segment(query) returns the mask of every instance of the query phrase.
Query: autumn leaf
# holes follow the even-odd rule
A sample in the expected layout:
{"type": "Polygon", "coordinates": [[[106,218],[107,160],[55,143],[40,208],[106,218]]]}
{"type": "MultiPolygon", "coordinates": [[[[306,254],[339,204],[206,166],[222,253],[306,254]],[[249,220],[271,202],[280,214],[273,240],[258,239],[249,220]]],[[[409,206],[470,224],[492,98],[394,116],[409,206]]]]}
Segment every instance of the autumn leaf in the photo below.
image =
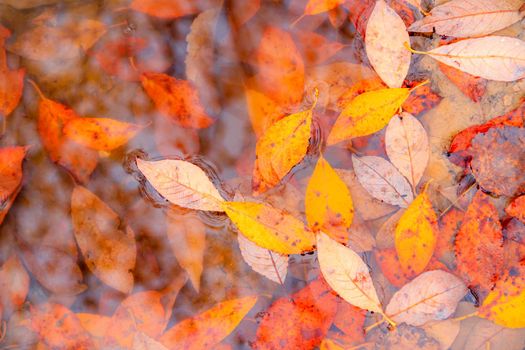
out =
{"type": "Polygon", "coordinates": [[[191,282],[196,291],[199,292],[200,288],[200,280],[203,269],[204,254],[206,246],[206,226],[199,218],[195,212],[190,212],[182,215],[175,210],[170,209],[167,213],[167,234],[171,249],[175,256],[180,266],[187,272],[191,282]]]}
{"type": "Polygon", "coordinates": [[[143,73],[141,76],[141,82],[144,89],[148,95],[153,101],[160,113],[174,122],[184,127],[191,128],[207,128],[213,123],[213,119],[207,114],[199,98],[198,92],[191,82],[184,80],[180,80],[162,73],[143,73]]]}
{"type": "Polygon", "coordinates": [[[411,50],[413,53],[426,54],[439,61],[447,65],[458,69],[469,74],[491,80],[511,82],[525,77],[525,42],[519,39],[515,38],[500,36],[488,36],[485,37],[462,40],[451,44],[440,46],[427,52],[411,50]]]}
{"type": "Polygon", "coordinates": [[[448,263],[454,260],[454,243],[458,232],[461,226],[464,215],[464,212],[456,208],[452,208],[440,216],[439,221],[439,233],[437,236],[436,247],[434,252],[434,256],[448,263]]]}
{"type": "Polygon", "coordinates": [[[332,57],[345,47],[345,45],[336,41],[330,41],[325,37],[315,32],[305,31],[296,31],[294,34],[298,41],[298,46],[305,61],[305,65],[309,66],[313,65],[320,64],[332,57]]]}
{"type": "Polygon", "coordinates": [[[22,95],[24,75],[26,70],[22,69],[11,70],[7,63],[6,53],[4,49],[5,40],[11,35],[10,31],[6,28],[0,25],[0,117],[5,118],[15,109],[19,102],[22,95]]]}
{"type": "Polygon", "coordinates": [[[483,36],[492,33],[509,26],[521,19],[523,15],[519,10],[523,3],[521,0],[504,0],[500,1],[484,0],[453,0],[441,5],[435,7],[431,10],[430,15],[414,23],[409,27],[409,31],[416,32],[436,32],[436,34],[457,37],[472,37],[483,36]]]}
{"type": "Polygon", "coordinates": [[[67,308],[59,304],[51,303],[45,303],[35,307],[31,307],[30,312],[29,327],[38,334],[40,340],[51,349],[71,349],[86,350],[93,349],[94,345],[88,333],[82,327],[76,315],[67,308]]]}
{"type": "Polygon", "coordinates": [[[314,15],[329,11],[344,3],[346,1],[344,0],[309,0],[307,4],[306,5],[304,12],[305,15],[314,15]]]}
{"type": "Polygon", "coordinates": [[[313,250],[315,243],[314,233],[307,228],[304,223],[290,214],[283,210],[278,209],[266,204],[251,202],[223,202],[224,211],[244,236],[259,246],[277,253],[286,255],[291,254],[298,254],[313,250]]]}
{"type": "Polygon", "coordinates": [[[276,300],[266,311],[257,330],[256,340],[253,345],[253,349],[314,349],[321,341],[327,333],[331,325],[338,306],[338,298],[330,292],[329,288],[323,280],[314,280],[292,295],[282,297],[276,300]]]}
{"type": "Polygon", "coordinates": [[[364,341],[365,336],[364,325],[366,317],[366,310],[357,307],[345,302],[341,302],[338,306],[336,314],[333,321],[333,325],[335,326],[345,334],[345,340],[350,340],[355,343],[358,344],[364,341]]]}
{"type": "Polygon", "coordinates": [[[384,333],[376,332],[377,336],[373,338],[369,336],[367,341],[371,341],[376,345],[378,349],[413,349],[436,350],[442,350],[440,343],[438,341],[427,334],[424,329],[414,327],[406,324],[402,324],[391,331],[384,333]]]}
{"type": "Polygon", "coordinates": [[[283,117],[285,116],[281,106],[262,93],[252,89],[246,88],[245,93],[248,112],[252,126],[257,137],[259,137],[273,124],[283,117]]]}
{"type": "Polygon", "coordinates": [[[509,215],[514,217],[518,219],[523,223],[525,223],[525,195],[523,195],[516,198],[505,208],[505,212],[509,215]]]}
{"type": "Polygon", "coordinates": [[[256,272],[279,284],[283,285],[287,274],[289,256],[276,253],[257,245],[248,239],[241,233],[237,235],[237,236],[240,251],[244,261],[256,272]]]}
{"type": "Polygon", "coordinates": [[[304,66],[303,60],[290,34],[280,28],[268,26],[264,31],[260,42],[256,52],[256,58],[258,73],[255,78],[259,90],[272,99],[279,105],[292,106],[302,101],[305,77],[304,66]]]}
{"type": "Polygon", "coordinates": [[[327,140],[327,145],[333,145],[342,141],[353,138],[372,134],[384,128],[399,109],[405,100],[408,98],[410,90],[406,88],[394,88],[390,89],[382,89],[363,93],[352,100],[346,105],[333,126],[327,140]]]}
{"type": "Polygon", "coordinates": [[[461,280],[452,274],[441,270],[433,270],[421,274],[394,294],[386,308],[385,311],[393,320],[399,323],[404,323],[415,326],[420,326],[430,321],[446,319],[453,314],[458,303],[467,292],[467,288],[461,280]]]}
{"type": "Polygon", "coordinates": [[[146,161],[138,158],[136,162],[139,169],[145,177],[158,192],[169,201],[176,205],[187,208],[208,211],[223,211],[221,204],[224,200],[214,185],[203,170],[197,166],[187,161],[174,159],[167,159],[156,161],[146,161]]]}
{"type": "Polygon", "coordinates": [[[132,349],[135,350],[167,350],[169,349],[153,338],[147,335],[142,332],[136,332],[133,339],[132,349]]]}
{"type": "Polygon", "coordinates": [[[423,271],[432,257],[435,247],[438,233],[437,216],[434,211],[429,196],[425,190],[417,196],[400,218],[395,230],[395,245],[396,249],[402,269],[406,273],[418,274],[423,271]]]}
{"type": "Polygon", "coordinates": [[[128,293],[132,290],[134,279],[131,271],[135,266],[136,254],[135,237],[131,228],[127,227],[125,232],[120,229],[121,221],[117,214],[97,196],[82,186],[76,186],[73,191],[71,201],[71,213],[75,237],[89,270],[106,284],[124,293],[128,293]]]}
{"type": "Polygon", "coordinates": [[[202,349],[211,348],[216,345],[232,332],[257,302],[257,297],[250,296],[246,297],[224,301],[218,304],[206,311],[191,318],[182,321],[166,331],[159,340],[165,346],[170,349],[202,349]]]}
{"type": "Polygon", "coordinates": [[[104,336],[107,330],[111,323],[111,317],[97,314],[83,313],[75,313],[83,329],[87,331],[91,337],[93,341],[97,347],[101,349],[104,336]]]}
{"type": "Polygon", "coordinates": [[[307,152],[310,140],[312,120],[312,110],[308,110],[292,114],[276,122],[266,130],[262,137],[258,141],[256,147],[256,159],[253,180],[253,186],[255,193],[261,193],[274,186],[280,182],[288,172],[304,158],[307,152]]]}
{"type": "Polygon", "coordinates": [[[323,276],[332,289],[337,293],[346,301],[351,304],[360,308],[379,313],[383,313],[381,304],[371,278],[368,267],[357,253],[332,239],[322,232],[317,235],[317,244],[319,264],[323,276]]]}
{"type": "Polygon", "coordinates": [[[29,292],[30,278],[16,253],[12,253],[11,255],[0,268],[0,317],[7,318],[11,315],[11,313],[19,309],[24,302],[29,292]]]}
{"type": "Polygon", "coordinates": [[[482,78],[465,73],[458,69],[444,64],[440,62],[438,66],[441,72],[445,74],[448,79],[454,84],[467,96],[474,102],[479,102],[485,93],[486,92],[487,80],[482,78]]]}
{"type": "Polygon", "coordinates": [[[205,9],[208,5],[213,3],[212,1],[192,0],[133,0],[130,5],[130,8],[136,11],[164,19],[173,19],[197,13],[205,9]]]}
{"type": "Polygon", "coordinates": [[[22,180],[22,163],[27,151],[28,147],[15,146],[11,147],[0,148],[0,203],[6,203],[11,195],[15,193],[21,184],[22,180]]]}
{"type": "Polygon", "coordinates": [[[490,290],[500,275],[503,267],[503,239],[498,214],[495,207],[491,202],[489,197],[480,190],[475,195],[465,214],[461,227],[456,237],[455,246],[455,250],[457,261],[457,269],[464,280],[468,282],[469,286],[475,287],[479,287],[483,290],[490,290]]]}
{"type": "Polygon", "coordinates": [[[30,81],[37,91],[40,97],[38,120],[38,131],[43,145],[52,161],[57,164],[63,167],[72,174],[75,179],[82,183],[86,183],[97,165],[98,161],[98,153],[67,138],[63,131],[63,127],[67,122],[80,117],[71,109],[64,105],[46,98],[35,83],[30,81]]]}
{"type": "Polygon", "coordinates": [[[410,65],[411,53],[404,48],[404,43],[409,41],[409,36],[403,21],[392,8],[388,6],[384,0],[377,1],[368,21],[365,40],[367,56],[373,68],[387,85],[392,88],[399,88],[402,86],[410,65]]]}
{"type": "Polygon", "coordinates": [[[428,137],[423,125],[414,117],[410,114],[404,112],[393,117],[390,121],[386,129],[385,138],[385,144],[386,152],[390,160],[400,172],[404,176],[408,179],[414,189],[421,179],[426,168],[430,155],[430,149],[428,137]]]}
{"type": "Polygon", "coordinates": [[[413,200],[413,194],[409,183],[394,166],[383,158],[372,156],[357,157],[353,154],[352,161],[357,178],[363,187],[373,196],[387,203],[403,207],[407,207],[413,200]]]}
{"type": "Polygon", "coordinates": [[[326,160],[321,155],[307,186],[305,197],[305,202],[306,218],[309,226],[314,232],[321,231],[325,232],[332,238],[341,243],[346,243],[348,240],[348,230],[352,223],[354,211],[352,199],[350,192],[346,185],[326,160]]]}
{"type": "Polygon", "coordinates": [[[479,316],[490,320],[499,325],[510,328],[521,328],[525,327],[525,320],[523,317],[525,305],[525,295],[524,291],[525,285],[525,265],[512,266],[507,272],[506,271],[496,283],[495,287],[489,293],[483,302],[479,310],[479,316]]]}

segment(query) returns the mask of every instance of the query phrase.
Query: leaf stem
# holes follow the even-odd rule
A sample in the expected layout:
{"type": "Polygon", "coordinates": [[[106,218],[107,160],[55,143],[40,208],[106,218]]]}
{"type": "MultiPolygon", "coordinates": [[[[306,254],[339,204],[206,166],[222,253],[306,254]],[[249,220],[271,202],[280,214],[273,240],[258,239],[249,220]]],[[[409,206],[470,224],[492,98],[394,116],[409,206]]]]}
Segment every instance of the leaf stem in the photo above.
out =
{"type": "Polygon", "coordinates": [[[451,320],[453,321],[457,321],[459,322],[463,320],[468,319],[470,318],[478,315],[478,311],[475,311],[475,312],[461,316],[456,318],[452,318],[451,320]]]}
{"type": "Polygon", "coordinates": [[[36,83],[31,79],[27,79],[30,84],[34,87],[38,94],[41,99],[46,99],[45,95],[42,92],[36,83]]]}
{"type": "Polygon", "coordinates": [[[428,52],[420,51],[412,49],[409,43],[408,42],[404,42],[403,44],[405,48],[411,52],[412,53],[417,54],[428,55],[428,52]]]}
{"type": "Polygon", "coordinates": [[[429,83],[430,81],[431,80],[427,79],[423,81],[411,88],[410,89],[409,91],[410,93],[416,89],[429,83]]]}
{"type": "Polygon", "coordinates": [[[303,14],[289,25],[291,26],[289,27],[294,27],[299,21],[305,17],[305,14],[303,14]]]}

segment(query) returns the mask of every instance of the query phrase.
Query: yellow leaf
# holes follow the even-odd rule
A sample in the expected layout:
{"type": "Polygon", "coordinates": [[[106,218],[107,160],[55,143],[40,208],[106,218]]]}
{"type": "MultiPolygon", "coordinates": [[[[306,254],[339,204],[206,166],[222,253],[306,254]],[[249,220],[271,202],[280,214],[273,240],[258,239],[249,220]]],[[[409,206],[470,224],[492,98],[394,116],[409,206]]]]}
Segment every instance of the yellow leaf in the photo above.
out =
{"type": "Polygon", "coordinates": [[[518,265],[509,269],[496,284],[493,290],[490,291],[480,308],[479,312],[479,316],[487,319],[499,325],[510,328],[525,328],[525,265],[518,265]]]}
{"type": "Polygon", "coordinates": [[[313,233],[299,220],[288,213],[265,204],[250,202],[223,202],[224,211],[244,236],[261,247],[268,249],[281,254],[298,254],[313,250],[315,243],[315,238],[313,233]]]}
{"type": "Polygon", "coordinates": [[[256,147],[256,159],[253,182],[254,192],[261,193],[274,186],[297,164],[303,159],[307,152],[310,138],[312,119],[312,111],[308,110],[301,112],[292,114],[278,121],[268,128],[261,138],[258,141],[256,147]]]}
{"type": "Polygon", "coordinates": [[[392,88],[372,91],[361,94],[349,102],[338,117],[327,139],[327,145],[333,145],[347,139],[369,135],[378,131],[385,127],[396,113],[409,95],[410,90],[406,88],[392,88]]]}
{"type": "Polygon", "coordinates": [[[346,185],[326,160],[321,156],[309,181],[306,191],[305,202],[306,216],[308,224],[313,231],[322,231],[328,234],[332,238],[341,243],[346,243],[348,239],[348,229],[352,223],[354,211],[352,199],[350,192],[346,185]]]}
{"type": "Polygon", "coordinates": [[[401,217],[395,229],[395,246],[403,272],[416,275],[420,273],[424,270],[431,258],[436,244],[436,235],[438,231],[437,224],[437,218],[427,193],[423,192],[416,197],[401,217]]]}

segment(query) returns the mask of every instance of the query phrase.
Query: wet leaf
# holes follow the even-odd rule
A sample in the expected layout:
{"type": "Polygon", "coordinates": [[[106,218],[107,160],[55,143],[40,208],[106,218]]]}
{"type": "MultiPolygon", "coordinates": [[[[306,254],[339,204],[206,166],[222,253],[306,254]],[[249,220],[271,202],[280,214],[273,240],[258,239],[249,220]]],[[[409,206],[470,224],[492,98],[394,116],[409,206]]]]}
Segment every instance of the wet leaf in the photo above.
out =
{"type": "Polygon", "coordinates": [[[317,164],[307,186],[305,197],[305,202],[306,218],[309,226],[314,232],[321,231],[325,232],[332,238],[341,243],[346,243],[348,240],[348,230],[352,223],[354,212],[353,204],[349,189],[330,165],[321,155],[318,160],[317,164]]]}
{"type": "MultiPolygon", "coordinates": [[[[431,89],[431,87],[424,85],[425,86],[420,86],[410,94],[410,95],[405,101],[402,106],[402,110],[415,116],[419,115],[437,106],[441,102],[442,98],[438,93],[431,89]]],[[[405,81],[405,84],[409,87],[413,87],[423,82],[409,82],[405,81]]]]}
{"type": "Polygon", "coordinates": [[[197,13],[203,10],[207,7],[208,3],[212,3],[212,1],[194,0],[133,0],[130,5],[131,9],[156,17],[164,19],[173,19],[197,13]]]}
{"type": "Polygon", "coordinates": [[[370,311],[382,313],[382,307],[378,297],[370,275],[368,267],[357,253],[333,240],[323,233],[317,234],[317,244],[319,264],[323,276],[328,283],[344,300],[353,305],[370,311]]]}
{"type": "Polygon", "coordinates": [[[386,128],[385,141],[386,152],[390,160],[403,176],[407,178],[414,189],[421,179],[426,168],[430,154],[430,149],[428,137],[426,131],[419,121],[410,114],[405,112],[393,117],[386,128]]]}
{"type": "Polygon", "coordinates": [[[434,253],[436,257],[443,261],[449,262],[454,259],[454,243],[458,232],[461,226],[464,215],[463,212],[455,208],[452,208],[444,214],[441,214],[439,221],[439,233],[437,236],[436,247],[434,253]],[[450,255],[450,259],[446,259],[449,257],[450,255]]]}
{"type": "Polygon", "coordinates": [[[49,303],[45,303],[31,308],[30,322],[29,327],[38,334],[40,340],[50,348],[60,350],[74,349],[83,350],[93,349],[94,344],[89,335],[82,327],[76,315],[67,308],[59,304],[49,303]]]}
{"type": "Polygon", "coordinates": [[[163,345],[159,342],[157,341],[153,338],[147,335],[142,332],[137,332],[134,336],[133,344],[131,348],[134,350],[168,350],[168,348],[163,345]]]}
{"type": "Polygon", "coordinates": [[[82,19],[78,21],[72,21],[59,27],[50,26],[43,23],[32,27],[28,30],[17,36],[14,42],[7,46],[8,50],[20,56],[34,60],[62,60],[75,58],[93,46],[101,36],[105,34],[107,29],[103,23],[95,20],[87,19],[82,19]]]}
{"type": "Polygon", "coordinates": [[[292,114],[278,121],[268,128],[261,138],[258,141],[256,147],[256,159],[253,180],[253,188],[256,193],[261,193],[274,186],[282,180],[294,166],[298,164],[306,155],[310,141],[312,120],[312,110],[305,111],[292,114]]]}
{"type": "Polygon", "coordinates": [[[357,157],[353,155],[352,159],[354,170],[361,185],[373,196],[387,203],[403,207],[407,207],[413,200],[413,196],[412,191],[408,182],[398,171],[394,166],[383,158],[372,156],[357,157]]]}
{"type": "Polygon", "coordinates": [[[148,95],[153,101],[159,112],[174,122],[184,127],[191,128],[207,128],[213,123],[213,119],[206,113],[205,109],[201,103],[198,92],[191,82],[177,79],[162,73],[145,73],[141,75],[141,82],[144,89],[148,95]]]}
{"type": "Polygon", "coordinates": [[[277,299],[268,309],[261,321],[257,332],[256,340],[253,345],[253,349],[314,349],[323,339],[331,325],[337,309],[338,301],[337,297],[332,294],[324,281],[314,280],[294,294],[277,299]]]}
{"type": "Polygon", "coordinates": [[[187,272],[191,282],[196,291],[199,292],[200,288],[200,281],[203,268],[204,253],[206,246],[206,226],[201,220],[195,212],[190,212],[186,214],[181,214],[174,210],[168,210],[167,215],[167,234],[171,249],[175,256],[180,266],[187,272]]]}
{"type": "Polygon", "coordinates": [[[176,205],[187,208],[208,211],[223,211],[221,204],[224,200],[214,185],[203,170],[197,166],[187,161],[182,160],[168,159],[156,161],[146,161],[138,158],[136,162],[139,169],[155,189],[170,202],[176,205]]]}
{"type": "Polygon", "coordinates": [[[304,12],[305,15],[314,15],[329,11],[337,7],[345,2],[345,0],[309,0],[307,4],[306,5],[304,12]]]}
{"type": "Polygon", "coordinates": [[[368,21],[365,40],[366,46],[366,52],[371,65],[385,83],[392,88],[399,88],[402,86],[410,65],[411,53],[404,47],[404,43],[409,41],[409,36],[403,21],[392,8],[388,6],[384,0],[377,1],[368,21]]]}
{"type": "Polygon", "coordinates": [[[49,99],[45,97],[35,85],[40,95],[38,122],[38,130],[42,143],[52,161],[63,167],[67,170],[81,183],[86,183],[97,165],[98,161],[98,153],[67,138],[63,131],[63,127],[67,122],[80,117],[71,109],[64,105],[49,99]]]}
{"type": "Polygon", "coordinates": [[[63,132],[65,136],[76,142],[89,148],[101,151],[111,151],[125,144],[139,132],[144,128],[144,126],[128,123],[113,119],[105,118],[74,118],[65,123],[63,132]]]}
{"type": "Polygon", "coordinates": [[[9,199],[17,190],[21,184],[23,175],[22,170],[22,163],[27,151],[28,147],[14,146],[12,147],[8,147],[0,148],[0,204],[6,203],[9,199]]]}
{"type": "Polygon", "coordinates": [[[399,109],[403,103],[409,96],[409,89],[405,88],[394,88],[390,89],[382,89],[363,93],[352,100],[345,106],[331,130],[327,140],[327,145],[333,145],[342,141],[353,138],[372,134],[384,128],[399,109]]]}
{"type": "Polygon", "coordinates": [[[516,198],[505,208],[505,212],[509,215],[514,217],[518,219],[523,223],[525,223],[525,195],[523,195],[516,198]]]}
{"type": "Polygon", "coordinates": [[[330,41],[323,36],[315,32],[305,31],[297,31],[294,35],[298,40],[300,50],[305,60],[305,65],[313,65],[320,64],[336,54],[346,46],[338,41],[330,41]]]}
{"type": "Polygon", "coordinates": [[[265,95],[255,90],[247,88],[245,91],[246,101],[249,115],[252,126],[257,137],[259,137],[273,124],[283,117],[285,116],[281,106],[265,95]]]}
{"type": "Polygon", "coordinates": [[[128,293],[132,290],[134,281],[131,271],[135,266],[136,254],[135,237],[131,228],[127,227],[125,233],[121,228],[121,220],[113,210],[97,196],[82,186],[76,186],[72,193],[71,204],[71,213],[75,237],[89,269],[94,274],[104,283],[124,293],[128,293]]]}
{"type": "Polygon", "coordinates": [[[458,335],[460,328],[460,322],[456,320],[452,319],[437,321],[431,321],[426,323],[421,327],[425,332],[425,333],[439,342],[441,346],[441,350],[449,350],[452,344],[458,335]]]}
{"type": "Polygon", "coordinates": [[[415,52],[429,55],[433,58],[447,65],[458,69],[469,74],[491,80],[502,81],[515,81],[525,77],[525,42],[519,39],[515,38],[499,36],[487,36],[487,37],[468,39],[462,40],[451,44],[438,47],[427,52],[415,52]]]}
{"type": "Polygon", "coordinates": [[[226,213],[242,234],[247,238],[259,246],[277,253],[286,255],[291,254],[298,254],[313,250],[315,243],[314,233],[307,228],[304,223],[290,214],[283,210],[278,209],[266,204],[250,202],[224,202],[223,206],[226,213]]]}
{"type": "Polygon", "coordinates": [[[504,126],[500,128],[492,128],[485,133],[477,135],[472,141],[472,145],[469,152],[472,157],[471,166],[473,175],[478,183],[484,190],[492,192],[498,195],[512,196],[521,193],[525,192],[525,129],[508,126],[504,126]]]}
{"type": "Polygon", "coordinates": [[[459,37],[473,37],[486,35],[492,33],[509,26],[518,21],[523,17],[519,10],[523,3],[521,0],[503,0],[499,1],[485,0],[453,0],[441,5],[434,7],[428,16],[414,23],[409,27],[409,31],[416,32],[434,32],[440,35],[459,37]]]}
{"type": "Polygon", "coordinates": [[[376,348],[384,350],[418,349],[425,350],[440,350],[440,343],[427,334],[423,329],[410,326],[405,324],[401,324],[392,331],[380,335],[379,339],[373,339],[376,344],[376,348]]]}
{"type": "Polygon", "coordinates": [[[264,31],[256,53],[256,57],[258,73],[256,80],[261,92],[275,101],[277,104],[290,106],[302,101],[305,77],[303,60],[290,34],[282,29],[275,27],[267,27],[264,31]]]}
{"type": "Polygon", "coordinates": [[[479,190],[475,195],[465,214],[461,227],[456,237],[455,246],[455,250],[457,261],[457,270],[464,280],[472,287],[479,287],[485,290],[490,290],[500,275],[503,267],[503,239],[501,228],[497,211],[487,195],[479,190]]]}
{"type": "Polygon", "coordinates": [[[490,320],[499,325],[510,328],[521,328],[525,327],[525,320],[523,316],[525,309],[525,295],[524,291],[525,285],[525,265],[521,264],[510,268],[496,283],[494,289],[489,292],[479,310],[479,316],[490,320]]]}
{"type": "Polygon", "coordinates": [[[75,313],[82,327],[89,333],[93,340],[100,347],[102,344],[101,342],[107,330],[111,323],[111,317],[96,314],[84,313],[75,313]]]}
{"type": "Polygon", "coordinates": [[[7,64],[7,60],[6,53],[4,49],[4,42],[11,34],[9,30],[1,25],[0,26],[0,115],[4,118],[8,116],[18,105],[21,97],[24,83],[25,70],[21,69],[11,70],[7,64]]]}
{"type": "Polygon", "coordinates": [[[28,274],[22,264],[16,253],[12,253],[11,255],[0,268],[0,317],[7,318],[13,312],[19,309],[24,302],[29,291],[29,287],[30,279],[28,274]]]}
{"type": "Polygon", "coordinates": [[[435,248],[437,236],[439,232],[437,222],[437,216],[433,208],[428,194],[425,191],[417,196],[400,218],[395,230],[395,245],[402,270],[406,273],[418,274],[424,270],[431,258],[435,248]]]}
{"type": "Polygon", "coordinates": [[[474,102],[479,102],[485,93],[486,91],[487,80],[482,78],[465,73],[460,70],[444,64],[440,62],[438,66],[442,73],[444,73],[451,82],[457,86],[460,90],[474,102]]]}
{"type": "Polygon", "coordinates": [[[399,323],[403,322],[415,326],[420,326],[432,320],[442,320],[447,318],[454,313],[458,303],[467,292],[467,287],[461,280],[452,274],[441,270],[433,270],[421,274],[394,294],[386,308],[385,311],[393,320],[399,323]]]}
{"type": "Polygon", "coordinates": [[[224,301],[216,305],[210,309],[196,316],[182,321],[166,331],[160,339],[160,342],[170,349],[204,349],[213,347],[219,343],[232,332],[257,302],[257,297],[250,296],[237,299],[224,301]]]}
{"type": "Polygon", "coordinates": [[[279,284],[283,284],[287,274],[288,266],[288,255],[282,255],[261,247],[257,245],[245,237],[241,233],[237,235],[240,252],[245,262],[256,272],[279,284]]]}
{"type": "Polygon", "coordinates": [[[361,309],[348,303],[339,303],[333,324],[346,335],[345,339],[357,343],[357,344],[363,341],[365,336],[364,326],[366,315],[366,310],[361,309]]]}

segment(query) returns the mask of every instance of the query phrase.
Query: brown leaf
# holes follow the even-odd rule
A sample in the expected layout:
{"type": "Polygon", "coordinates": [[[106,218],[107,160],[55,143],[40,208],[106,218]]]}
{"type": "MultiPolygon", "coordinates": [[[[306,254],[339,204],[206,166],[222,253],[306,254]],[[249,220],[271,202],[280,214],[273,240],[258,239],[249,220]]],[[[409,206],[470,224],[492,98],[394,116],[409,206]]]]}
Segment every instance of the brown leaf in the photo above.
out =
{"type": "MultiPolygon", "coordinates": [[[[29,291],[29,284],[30,280],[28,275],[17,255],[13,253],[8,260],[4,263],[0,269],[0,309],[1,311],[3,308],[4,318],[7,318],[14,311],[19,309],[24,302],[29,291]]],[[[0,316],[1,318],[2,313],[0,310],[0,316]]]]}

